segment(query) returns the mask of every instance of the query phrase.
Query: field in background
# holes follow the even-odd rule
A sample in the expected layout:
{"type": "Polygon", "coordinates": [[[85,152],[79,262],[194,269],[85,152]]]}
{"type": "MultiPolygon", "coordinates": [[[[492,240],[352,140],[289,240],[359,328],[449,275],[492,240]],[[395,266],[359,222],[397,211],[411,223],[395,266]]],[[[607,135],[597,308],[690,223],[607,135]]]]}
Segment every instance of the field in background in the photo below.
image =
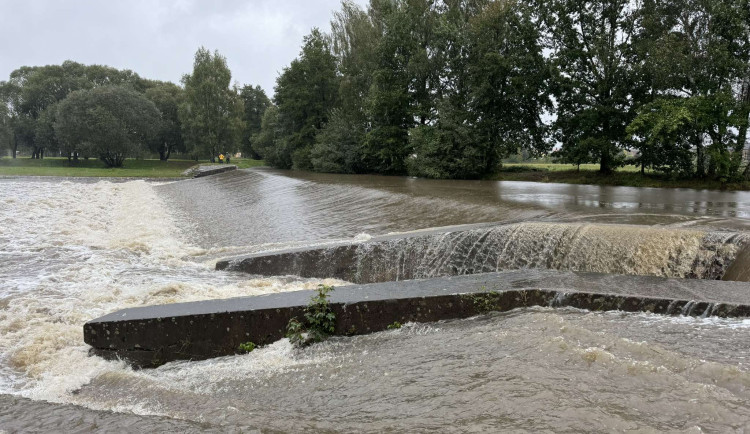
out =
{"type": "MultiPolygon", "coordinates": [[[[0,176],[49,176],[72,177],[133,177],[156,178],[178,178],[183,176],[183,172],[197,164],[209,164],[205,161],[183,160],[170,160],[165,162],[158,160],[144,160],[130,159],[126,160],[123,168],[105,168],[103,163],[97,159],[81,160],[71,165],[66,158],[53,157],[40,160],[20,157],[15,159],[5,157],[0,159],[0,176]]],[[[241,168],[260,166],[264,165],[263,161],[244,159],[232,159],[231,162],[241,168]]]]}
{"type": "MultiPolygon", "coordinates": [[[[532,171],[575,171],[577,166],[569,164],[547,163],[504,163],[501,171],[508,172],[521,171],[519,172],[532,171]]],[[[583,164],[579,167],[581,171],[598,171],[601,165],[597,164],[583,164]]],[[[616,169],[619,171],[626,172],[639,172],[641,167],[631,165],[616,169]]]]}
{"type": "Polygon", "coordinates": [[[634,166],[625,166],[610,174],[602,174],[598,172],[599,164],[585,164],[580,166],[580,171],[576,170],[576,166],[568,164],[540,163],[505,163],[500,171],[490,179],[497,180],[581,184],[644,187],[708,189],[739,190],[750,190],[750,182],[746,181],[742,182],[723,183],[717,180],[691,179],[676,179],[647,170],[645,174],[640,174],[640,167],[634,166]]]}

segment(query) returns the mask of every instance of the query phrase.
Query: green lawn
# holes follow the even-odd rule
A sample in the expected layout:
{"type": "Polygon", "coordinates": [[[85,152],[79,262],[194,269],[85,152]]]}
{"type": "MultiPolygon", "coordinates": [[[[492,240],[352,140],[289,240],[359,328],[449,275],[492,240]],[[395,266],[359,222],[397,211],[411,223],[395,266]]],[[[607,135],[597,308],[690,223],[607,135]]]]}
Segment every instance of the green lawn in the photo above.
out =
{"type": "Polygon", "coordinates": [[[539,164],[505,163],[502,168],[492,179],[499,180],[541,182],[622,186],[645,187],[680,188],[707,189],[742,190],[750,190],[750,182],[721,183],[720,181],[699,179],[672,179],[664,175],[648,171],[644,174],[640,174],[640,168],[636,166],[626,166],[618,169],[612,174],[599,174],[599,164],[591,164],[581,165],[580,171],[576,171],[576,166],[565,164],[539,164]]]}
{"type": "MultiPolygon", "coordinates": [[[[182,177],[184,171],[197,164],[209,164],[204,161],[197,162],[193,160],[170,160],[166,162],[158,160],[140,160],[132,159],[126,160],[123,168],[105,168],[103,163],[97,159],[82,160],[71,166],[66,158],[47,158],[40,160],[25,158],[12,159],[5,157],[0,159],[0,176],[48,176],[71,177],[131,177],[154,178],[177,178],[182,177]]],[[[261,166],[265,163],[261,161],[244,159],[233,159],[232,163],[241,168],[261,166]]]]}
{"type": "MultiPolygon", "coordinates": [[[[576,171],[576,166],[568,164],[546,163],[504,163],[502,170],[510,172],[517,171],[576,171]]],[[[579,167],[581,171],[598,171],[601,165],[597,164],[583,164],[579,167]]],[[[632,165],[628,165],[618,169],[618,171],[627,172],[640,172],[640,167],[632,165]]]]}

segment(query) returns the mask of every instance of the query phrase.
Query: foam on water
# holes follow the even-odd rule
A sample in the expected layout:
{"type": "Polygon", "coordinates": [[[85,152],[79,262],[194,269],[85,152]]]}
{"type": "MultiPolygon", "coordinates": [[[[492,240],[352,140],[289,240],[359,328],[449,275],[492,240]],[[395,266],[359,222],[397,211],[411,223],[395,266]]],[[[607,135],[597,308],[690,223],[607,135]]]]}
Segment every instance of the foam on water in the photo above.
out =
{"type": "MultiPolygon", "coordinates": [[[[125,430],[198,429],[205,423],[221,428],[254,426],[293,432],[332,430],[368,432],[397,431],[479,431],[741,430],[750,422],[749,320],[671,317],[645,314],[595,313],[570,309],[535,308],[434,324],[408,324],[401,329],[350,338],[337,338],[300,350],[283,340],[248,354],[196,362],[176,362],[151,370],[134,371],[123,363],[90,357],[82,339],[82,325],[86,320],[126,307],[314,288],[318,281],[289,278],[262,278],[212,271],[215,258],[250,251],[267,251],[311,244],[292,242],[198,248],[188,241],[191,229],[175,216],[151,184],[142,181],[89,183],[2,181],[0,189],[0,421],[22,420],[9,429],[34,429],[42,419],[46,430],[79,429],[82,418],[125,430]],[[15,397],[78,405],[91,409],[130,413],[123,419],[68,405],[45,406],[15,397]]],[[[704,231],[675,231],[612,225],[556,225],[552,223],[526,223],[506,226],[494,234],[507,247],[494,257],[466,240],[474,255],[487,254],[488,262],[495,269],[499,256],[504,267],[547,266],[684,276],[716,258],[732,257],[737,244],[727,232],[713,238],[704,231]],[[642,264],[626,262],[629,257],[643,257],[642,264]]],[[[355,239],[364,242],[370,237],[364,233],[355,239]]],[[[328,217],[345,220],[345,213],[328,217]]]]}
{"type": "Polygon", "coordinates": [[[4,252],[0,287],[0,393],[13,393],[28,397],[59,402],[69,400],[71,392],[100,376],[130,370],[122,363],[105,361],[88,355],[88,348],[82,341],[82,324],[90,319],[120,308],[145,305],[268,293],[315,287],[316,282],[274,278],[252,279],[214,272],[212,260],[200,260],[201,256],[211,252],[191,246],[182,240],[180,232],[151,185],[143,181],[116,183],[103,181],[92,184],[78,183],[0,183],[2,201],[7,205],[0,208],[0,251],[4,252]]]}

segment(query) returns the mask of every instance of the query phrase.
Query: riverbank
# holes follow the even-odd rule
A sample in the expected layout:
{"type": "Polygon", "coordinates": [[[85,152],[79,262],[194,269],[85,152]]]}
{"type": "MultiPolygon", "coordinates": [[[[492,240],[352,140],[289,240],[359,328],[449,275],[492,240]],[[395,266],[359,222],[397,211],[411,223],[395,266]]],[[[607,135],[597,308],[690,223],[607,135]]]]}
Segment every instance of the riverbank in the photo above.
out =
{"type": "Polygon", "coordinates": [[[600,166],[596,164],[581,165],[580,171],[571,165],[561,164],[532,164],[514,163],[512,164],[504,164],[502,170],[490,179],[501,181],[520,181],[550,183],[582,184],[617,186],[665,188],[684,188],[722,190],[750,190],[750,181],[723,183],[717,180],[699,179],[672,179],[665,175],[647,172],[642,175],[637,166],[625,166],[610,174],[602,174],[598,172],[600,166]]]}
{"type": "MultiPolygon", "coordinates": [[[[123,168],[106,168],[102,162],[96,159],[80,160],[74,165],[70,165],[67,158],[46,158],[41,160],[26,158],[0,158],[0,176],[46,176],[69,177],[102,177],[125,178],[176,178],[185,177],[184,172],[197,164],[206,165],[210,164],[205,161],[185,160],[173,160],[166,161],[142,159],[127,159],[123,168]]],[[[231,163],[241,168],[264,166],[264,162],[260,160],[242,159],[233,159],[231,163]]]]}

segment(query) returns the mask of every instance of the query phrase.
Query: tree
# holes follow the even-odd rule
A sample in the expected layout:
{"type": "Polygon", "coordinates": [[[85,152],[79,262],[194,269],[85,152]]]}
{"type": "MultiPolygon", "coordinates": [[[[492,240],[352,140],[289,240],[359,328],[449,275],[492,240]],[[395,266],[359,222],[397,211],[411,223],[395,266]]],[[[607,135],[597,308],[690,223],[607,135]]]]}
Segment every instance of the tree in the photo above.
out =
{"type": "Polygon", "coordinates": [[[368,116],[363,103],[368,96],[372,83],[372,71],[377,66],[376,55],[380,34],[369,15],[354,3],[345,0],[340,11],[335,12],[331,25],[331,49],[337,62],[338,77],[338,106],[330,111],[327,121],[316,135],[315,143],[311,152],[311,162],[314,170],[326,172],[359,173],[368,171],[362,160],[362,147],[368,127],[368,116]]]}
{"type": "Polygon", "coordinates": [[[183,75],[182,82],[185,88],[185,99],[179,108],[179,116],[185,141],[195,155],[205,155],[213,161],[220,152],[226,152],[238,149],[242,122],[242,105],[235,88],[230,87],[231,75],[225,58],[216,51],[212,54],[209,50],[202,47],[196,52],[192,75],[183,75]]]}
{"type": "Polygon", "coordinates": [[[0,82],[0,140],[2,140],[2,148],[7,148],[11,153],[12,158],[16,158],[18,146],[17,136],[19,115],[17,111],[18,103],[17,101],[19,88],[14,83],[10,82],[0,82]]]}
{"type": "Polygon", "coordinates": [[[627,133],[633,136],[634,145],[640,152],[637,162],[641,167],[641,172],[644,173],[646,166],[668,174],[675,174],[683,176],[690,176],[693,172],[693,157],[691,149],[691,144],[696,123],[695,115],[696,111],[689,100],[678,98],[661,98],[642,107],[633,121],[627,128],[627,133]]]}
{"type": "Polygon", "coordinates": [[[409,143],[409,129],[415,125],[414,109],[418,107],[417,112],[424,114],[426,109],[424,100],[421,104],[412,100],[410,90],[419,92],[416,87],[410,89],[410,85],[417,84],[418,78],[409,75],[417,69],[412,62],[416,50],[410,34],[413,26],[407,11],[408,1],[375,0],[371,4],[370,14],[376,27],[381,34],[375,54],[376,66],[372,73],[372,84],[365,104],[370,126],[362,147],[362,157],[365,167],[372,171],[391,174],[402,174],[406,172],[406,158],[412,154],[409,143]]]}
{"type": "Polygon", "coordinates": [[[264,113],[261,123],[261,128],[259,132],[252,137],[253,148],[266,163],[276,167],[284,167],[291,163],[283,160],[285,156],[281,147],[277,145],[278,143],[279,130],[278,121],[279,116],[277,106],[271,105],[264,113]]]}
{"type": "Polygon", "coordinates": [[[471,97],[470,77],[468,71],[470,55],[470,22],[484,7],[487,1],[456,0],[444,2],[435,12],[439,14],[428,49],[432,57],[431,62],[435,69],[436,79],[430,81],[432,112],[427,122],[410,130],[409,144],[414,153],[406,160],[409,175],[437,178],[477,178],[485,175],[487,165],[483,164],[484,151],[487,144],[480,141],[475,124],[476,118],[470,105],[471,97]]]}
{"type": "Polygon", "coordinates": [[[48,133],[53,110],[47,110],[75,90],[95,88],[99,86],[124,85],[142,91],[148,83],[130,70],[122,70],[100,65],[86,65],[66,60],[62,65],[49,65],[37,67],[23,66],[11,72],[9,82],[16,90],[12,105],[16,121],[16,145],[29,148],[32,158],[42,158],[46,149],[50,146],[56,146],[48,133]],[[36,131],[41,131],[40,142],[36,140],[36,131]],[[38,121],[45,125],[37,125],[38,121]]]}
{"type": "Polygon", "coordinates": [[[360,153],[360,147],[364,139],[366,126],[360,117],[346,113],[341,108],[336,108],[331,111],[328,121],[316,135],[316,142],[311,151],[310,157],[312,166],[315,171],[338,173],[356,173],[361,170],[360,153]]]}
{"type": "Polygon", "coordinates": [[[550,143],[545,137],[547,129],[542,121],[543,112],[552,110],[550,83],[551,77],[550,69],[542,53],[541,37],[538,22],[533,16],[531,10],[518,1],[492,2],[471,22],[469,47],[468,78],[470,89],[470,102],[480,143],[486,144],[479,162],[481,173],[490,173],[496,169],[502,159],[517,152],[522,148],[538,153],[549,151],[550,143]]]}
{"type": "MultiPolygon", "coordinates": [[[[700,177],[708,175],[722,179],[736,178],[739,174],[740,156],[745,145],[748,110],[743,85],[749,76],[750,46],[750,10],[746,0],[728,0],[717,2],[706,0],[692,0],[684,1],[670,0],[658,2],[647,0],[642,9],[645,33],[639,54],[640,63],[653,82],[652,96],[653,104],[658,106],[679,105],[683,111],[689,110],[690,123],[683,125],[683,131],[690,131],[690,143],[696,154],[695,174],[700,177]]],[[[653,121],[669,125],[671,110],[662,110],[648,116],[658,118],[661,114],[665,117],[653,121]]]]}
{"type": "Polygon", "coordinates": [[[246,85],[241,88],[240,95],[244,108],[243,123],[244,121],[241,143],[241,149],[244,154],[254,159],[259,159],[259,154],[253,149],[252,137],[260,132],[263,115],[271,103],[264,90],[259,86],[254,86],[246,85]]]}
{"type": "Polygon", "coordinates": [[[54,124],[56,120],[56,114],[59,103],[55,103],[46,107],[39,115],[35,123],[34,132],[34,146],[36,149],[36,158],[44,158],[45,150],[59,150],[59,146],[54,128],[54,124]]]}
{"type": "Polygon", "coordinates": [[[600,172],[608,173],[619,164],[620,150],[628,146],[625,128],[633,118],[635,101],[632,92],[635,80],[631,41],[636,29],[636,5],[628,0],[551,0],[540,5],[544,8],[545,30],[548,37],[548,45],[556,71],[555,79],[556,97],[558,105],[555,126],[558,138],[564,149],[583,145],[592,147],[600,163],[600,172]]]}
{"type": "Polygon", "coordinates": [[[159,123],[158,130],[153,139],[149,144],[149,149],[154,152],[158,153],[161,161],[168,161],[173,151],[186,152],[185,144],[182,135],[182,126],[179,117],[179,107],[184,101],[184,90],[172,83],[166,82],[162,82],[156,84],[145,91],[145,95],[157,108],[161,114],[161,119],[159,123]]]}
{"type": "Polygon", "coordinates": [[[3,83],[0,83],[0,157],[4,156],[6,149],[11,152],[12,126],[12,121],[9,108],[2,95],[3,83]]]}
{"type": "Polygon", "coordinates": [[[127,157],[137,155],[156,134],[160,120],[160,114],[155,105],[141,94],[131,89],[119,86],[103,86],[92,89],[75,91],[58,104],[54,126],[58,140],[70,149],[88,155],[97,156],[109,167],[121,167],[127,157]]]}
{"type": "Polygon", "coordinates": [[[330,50],[330,41],[315,27],[310,34],[305,37],[299,58],[293,60],[277,79],[274,99],[278,112],[278,136],[276,144],[279,158],[275,160],[281,168],[312,169],[310,155],[317,131],[327,122],[329,111],[335,107],[337,100],[338,80],[336,74],[336,61],[330,50]]]}

